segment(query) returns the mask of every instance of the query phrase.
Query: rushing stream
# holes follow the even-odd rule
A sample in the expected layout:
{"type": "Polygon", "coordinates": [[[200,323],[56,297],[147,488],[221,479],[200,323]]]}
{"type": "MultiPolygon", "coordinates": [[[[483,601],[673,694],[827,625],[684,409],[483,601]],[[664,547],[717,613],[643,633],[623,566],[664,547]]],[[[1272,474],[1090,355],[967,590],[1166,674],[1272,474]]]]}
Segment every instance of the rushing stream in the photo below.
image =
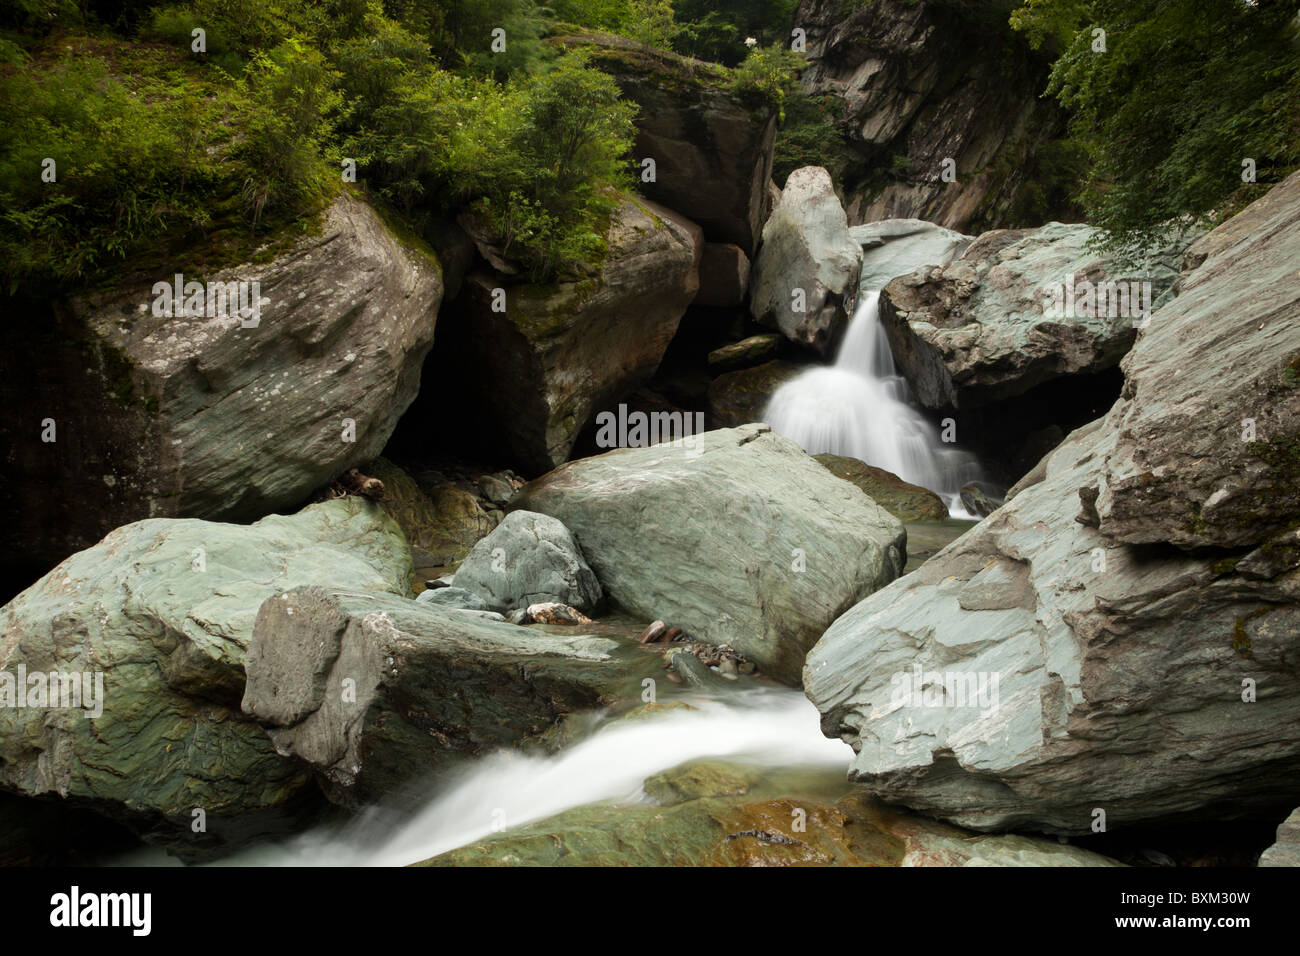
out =
{"type": "MultiPolygon", "coordinates": [[[[692,708],[666,708],[656,715],[608,721],[580,742],[551,755],[532,755],[510,750],[481,757],[438,785],[421,808],[411,815],[370,809],[342,826],[317,828],[289,841],[244,851],[222,862],[235,865],[380,866],[411,864],[532,821],[544,819],[576,807],[605,802],[646,803],[641,784],[647,777],[700,758],[721,758],[764,770],[785,771],[798,768],[812,776],[830,773],[841,779],[852,757],[851,747],[821,735],[817,710],[799,691],[776,687],[739,690],[717,696],[684,695],[675,697],[692,708]]],[[[169,863],[160,852],[123,862],[169,863]]]]}
{"type": "Polygon", "coordinates": [[[879,291],[863,292],[833,365],[808,370],[781,386],[771,398],[762,418],[778,433],[797,442],[809,454],[831,453],[856,458],[940,494],[954,517],[970,517],[960,502],[960,488],[982,477],[975,456],[942,442],[936,427],[909,403],[910,391],[905,379],[897,373],[888,340],[878,315],[879,291]]]}

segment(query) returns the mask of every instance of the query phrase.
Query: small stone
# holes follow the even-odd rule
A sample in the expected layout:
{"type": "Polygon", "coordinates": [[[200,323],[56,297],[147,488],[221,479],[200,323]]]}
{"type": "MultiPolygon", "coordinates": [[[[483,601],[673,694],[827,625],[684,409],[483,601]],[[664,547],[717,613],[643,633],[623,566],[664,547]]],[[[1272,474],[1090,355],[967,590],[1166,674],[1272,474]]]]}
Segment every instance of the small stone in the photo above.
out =
{"type": "Polygon", "coordinates": [[[669,630],[662,620],[656,620],[646,627],[637,638],[638,643],[642,644],[657,643],[667,639],[666,635],[669,630]]]}
{"type": "Polygon", "coordinates": [[[570,626],[592,624],[592,620],[572,607],[558,602],[546,602],[527,606],[526,615],[535,623],[570,626]]]}

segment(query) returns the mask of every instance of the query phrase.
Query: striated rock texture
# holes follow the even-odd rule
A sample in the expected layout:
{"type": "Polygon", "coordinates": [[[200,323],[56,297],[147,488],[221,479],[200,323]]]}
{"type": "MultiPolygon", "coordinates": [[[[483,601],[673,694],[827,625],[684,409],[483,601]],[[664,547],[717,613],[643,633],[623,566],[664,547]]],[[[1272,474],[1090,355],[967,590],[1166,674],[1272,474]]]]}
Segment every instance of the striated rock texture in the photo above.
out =
{"type": "Polygon", "coordinates": [[[479,618],[473,614],[380,594],[308,587],[270,598],[259,609],[249,651],[243,709],[265,724],[279,751],[299,758],[317,772],[332,800],[350,806],[384,797],[445,765],[446,759],[514,745],[549,728],[565,715],[609,704],[619,693],[618,680],[627,672],[615,659],[616,641],[583,635],[561,636],[479,618]]]}
{"type": "Polygon", "coordinates": [[[453,584],[479,596],[489,609],[503,612],[527,607],[534,603],[558,602],[586,612],[594,611],[600,603],[602,595],[599,583],[568,528],[553,517],[528,511],[512,511],[495,530],[478,542],[457,571],[453,584]]]}
{"type": "Polygon", "coordinates": [[[366,465],[366,473],[380,479],[386,489],[381,505],[400,527],[411,547],[413,565],[417,572],[417,589],[426,580],[454,570],[477,542],[493,529],[494,522],[475,496],[449,482],[440,483],[425,493],[411,476],[387,459],[380,458],[366,465]]]}
{"type": "Polygon", "coordinates": [[[1033,828],[1086,834],[1101,810],[1110,829],[1144,821],[1207,819],[1268,813],[1293,806],[1300,751],[1300,690],[1296,637],[1300,630],[1300,549],[1293,540],[1300,513],[1289,484],[1297,473],[1270,454],[1267,442],[1290,448],[1300,437],[1296,384],[1286,373],[1300,353],[1300,304],[1290,275],[1300,249],[1300,176],[1295,176],[1199,242],[1180,296],[1158,311],[1124,363],[1128,385],[1108,416],[1070,435],[994,514],[910,575],[859,604],[833,624],[808,658],[804,688],[823,714],[823,730],[854,744],[853,778],[887,799],[978,829],[1033,828]],[[1200,508],[1225,483],[1259,510],[1200,508]],[[1241,417],[1257,415],[1268,442],[1242,440],[1241,417]],[[1182,550],[1205,540],[1232,546],[1232,550],[1182,550]],[[1155,451],[1166,463],[1134,460],[1155,451]],[[1151,496],[1140,514],[1133,504],[1144,493],[1151,496]]]}
{"type": "Polygon", "coordinates": [[[640,106],[633,155],[638,164],[649,158],[655,160],[655,179],[638,183],[641,191],[649,198],[686,215],[701,226],[709,241],[735,244],[748,255],[755,253],[763,223],[777,124],[775,107],[760,97],[742,95],[730,89],[727,71],[714,65],[606,34],[587,33],[557,38],[559,45],[588,50],[591,65],[613,76],[625,98],[640,106]]]}
{"type": "MultiPolygon", "coordinates": [[[[1300,177],[1298,173],[1188,248],[1188,260],[1197,266],[1179,280],[1178,296],[1154,318],[1138,349],[1125,362],[1124,404],[1113,460],[1109,462],[1097,504],[1102,533],[1129,544],[1168,541],[1181,547],[1256,547],[1300,523],[1300,290],[1295,269],[1300,252],[1300,177]]],[[[1278,547],[1295,553],[1296,543],[1278,547]]]]}
{"type": "Polygon", "coordinates": [[[566,465],[524,486],[510,507],[553,515],[573,531],[609,599],[645,620],[662,619],[682,628],[693,640],[730,645],[773,677],[797,685],[804,655],[830,623],[855,602],[898,576],[905,562],[905,533],[900,523],[858,489],[830,474],[795,445],[760,424],[706,433],[687,442],[621,449],[566,465]]]}
{"type": "Polygon", "coordinates": [[[780,330],[788,339],[823,353],[830,352],[842,336],[856,297],[862,250],[849,233],[846,218],[828,173],[823,167],[805,167],[791,172],[779,201],[763,229],[763,242],[754,265],[750,309],[757,322],[780,330]]]}
{"type": "Polygon", "coordinates": [[[310,506],[294,516],[271,516],[248,527],[189,519],[152,519],[125,525],[91,548],[73,555],[1,609],[0,667],[7,675],[56,672],[100,673],[103,684],[102,715],[88,718],[83,709],[46,706],[0,708],[0,788],[28,796],[58,796],[123,823],[147,839],[186,854],[287,828],[310,780],[300,767],[278,755],[263,730],[240,714],[245,657],[258,607],[266,598],[290,587],[344,583],[357,590],[406,594],[410,586],[410,557],[401,533],[376,504],[350,496],[310,506]],[[193,808],[206,812],[207,834],[191,831],[193,808]]]}
{"type": "MultiPolygon", "coordinates": [[[[208,276],[185,276],[185,281],[259,283],[261,301],[257,327],[243,327],[234,302],[212,308],[217,314],[154,316],[155,295],[149,286],[67,302],[41,351],[48,359],[37,377],[20,370],[6,377],[6,406],[23,428],[6,436],[12,486],[4,522],[7,548],[39,549],[47,566],[95,542],[117,525],[147,517],[181,516],[243,521],[298,504],[333,476],[378,454],[419,387],[421,365],[432,343],[442,288],[437,259],[399,243],[369,207],[345,193],[325,211],[321,230],[265,263],[243,265],[208,276]],[[42,443],[42,422],[46,417],[56,424],[55,442],[42,443]]],[[[163,263],[155,280],[170,283],[174,277],[163,263]]]]}
{"type": "Polygon", "coordinates": [[[503,449],[523,467],[537,473],[565,462],[578,435],[597,413],[628,394],[654,373],[698,287],[698,267],[702,244],[699,228],[673,212],[629,198],[614,211],[607,236],[608,250],[599,272],[591,278],[548,285],[512,285],[496,272],[477,271],[468,276],[461,296],[447,310],[456,327],[452,349],[475,405],[476,428],[493,432],[497,454],[503,449]],[[504,311],[493,303],[503,301],[494,290],[504,289],[504,311]]]}
{"type": "Polygon", "coordinates": [[[863,260],[859,278],[859,293],[882,290],[893,278],[910,274],[923,267],[946,265],[963,252],[974,238],[918,219],[887,219],[849,228],[850,235],[863,249],[863,260]]]}
{"type": "Polygon", "coordinates": [[[896,362],[922,403],[934,409],[973,408],[1016,397],[1048,381],[1070,375],[1095,373],[1115,366],[1132,345],[1143,318],[1133,316],[1135,300],[1158,306],[1177,278],[1183,248],[1177,245],[1152,257],[1145,267],[1130,268],[1084,248],[1096,231],[1089,226],[1052,223],[1034,230],[1000,230],[981,235],[953,262],[895,278],[883,288],[879,310],[896,362]],[[1107,297],[1100,306],[1078,297],[1068,314],[1052,314],[1052,290],[1060,290],[1059,305],[1066,305],[1065,285],[1079,293],[1106,281],[1123,288],[1123,297],[1107,297]],[[1149,282],[1149,298],[1131,296],[1133,282],[1149,282]]]}
{"type": "Polygon", "coordinates": [[[985,3],[959,5],[932,0],[876,0],[847,7],[841,0],[801,0],[794,23],[806,30],[809,64],[801,76],[804,87],[813,94],[836,94],[845,104],[847,137],[862,160],[836,175],[844,185],[850,222],[861,223],[890,218],[920,218],[959,230],[1019,224],[1019,220],[1041,220],[1054,213],[1042,203],[1062,204],[1070,183],[1054,185],[1051,166],[1035,167],[1035,155],[1065,127],[1057,106],[1040,96],[1047,82],[1049,59],[1035,55],[1007,23],[1010,5],[985,3]],[[943,181],[944,159],[954,159],[956,182],[943,181]]]}

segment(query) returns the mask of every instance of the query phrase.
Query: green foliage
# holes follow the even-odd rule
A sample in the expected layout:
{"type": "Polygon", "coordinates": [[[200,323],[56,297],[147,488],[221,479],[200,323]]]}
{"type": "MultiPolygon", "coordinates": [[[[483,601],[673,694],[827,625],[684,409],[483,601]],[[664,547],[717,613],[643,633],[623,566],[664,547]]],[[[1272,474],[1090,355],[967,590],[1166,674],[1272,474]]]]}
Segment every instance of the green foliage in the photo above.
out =
{"type": "Polygon", "coordinates": [[[1300,163],[1300,48],[1296,28],[1297,3],[1292,0],[1249,4],[1236,0],[1028,0],[1011,19],[1034,43],[1060,49],[1047,90],[1074,112],[1072,131],[1092,160],[1081,198],[1086,218],[1108,230],[1107,246],[1128,252],[1158,241],[1173,228],[1190,223],[1211,223],[1277,182],[1300,163]],[[1243,185],[1243,159],[1254,159],[1259,183],[1243,185]],[[1105,30],[1105,52],[1098,50],[1096,29],[1105,30]]]}
{"type": "Polygon", "coordinates": [[[743,62],[733,70],[731,82],[733,90],[743,95],[756,96],[770,103],[777,108],[780,119],[784,121],[785,104],[797,87],[798,72],[805,64],[804,57],[783,45],[777,44],[764,48],[756,45],[743,62]]]}
{"type": "Polygon", "coordinates": [[[243,81],[251,105],[243,121],[245,135],[233,154],[247,168],[240,192],[255,227],[268,205],[294,213],[304,212],[329,193],[330,183],[322,155],[333,126],[327,117],[337,109],[341,99],[332,86],[334,75],[319,52],[292,37],[267,52],[257,52],[243,81]]]}
{"type": "MultiPolygon", "coordinates": [[[[537,281],[584,269],[601,257],[614,188],[627,186],[634,107],[622,101],[615,83],[574,54],[561,57],[540,39],[544,24],[531,0],[195,0],[180,4],[135,2],[89,5],[103,20],[85,19],[81,3],[21,0],[0,13],[0,61],[19,65],[0,72],[0,105],[7,119],[0,141],[0,247],[5,285],[77,285],[133,254],[148,260],[204,237],[203,247],[248,253],[253,239],[317,209],[340,187],[340,161],[355,161],[361,185],[419,230],[424,219],[468,213],[537,281]],[[103,33],[114,27],[133,32],[146,43],[68,35],[67,30],[103,33]],[[506,29],[506,51],[491,52],[491,30],[506,29]],[[41,182],[42,159],[57,162],[57,181],[41,182]],[[193,30],[202,28],[207,51],[193,51],[193,30]],[[249,243],[226,241],[241,229],[249,243]]],[[[656,29],[671,23],[671,11],[655,0],[629,0],[616,7],[621,17],[650,3],[666,15],[646,22],[656,29]]]]}
{"type": "Polygon", "coordinates": [[[622,101],[613,79],[587,66],[581,54],[569,53],[535,75],[499,82],[489,76],[447,73],[422,55],[422,44],[398,24],[373,17],[362,36],[340,45],[336,58],[345,107],[339,123],[343,154],[358,161],[368,186],[413,219],[464,210],[497,239],[504,255],[523,264],[530,278],[543,281],[602,255],[604,226],[611,204],[607,189],[627,185],[626,156],[632,144],[634,107],[622,101]]]}
{"type": "Polygon", "coordinates": [[[752,37],[760,47],[777,46],[789,47],[798,0],[673,0],[674,14],[680,31],[673,41],[673,48],[684,54],[730,66],[737,66],[745,60],[749,51],[744,42],[752,37]]]}
{"type": "Polygon", "coordinates": [[[496,121],[484,128],[493,138],[472,143],[476,152],[497,151],[495,174],[490,181],[479,180],[480,195],[472,208],[502,239],[506,249],[522,258],[532,278],[538,281],[600,257],[604,250],[602,237],[612,204],[607,192],[609,186],[628,185],[625,161],[632,144],[635,107],[620,100],[617,86],[609,76],[587,67],[581,55],[570,53],[552,69],[525,86],[506,91],[510,111],[495,110],[496,121]]]}
{"type": "Polygon", "coordinates": [[[111,74],[108,61],[93,49],[70,52],[39,68],[6,76],[0,86],[0,108],[5,116],[4,135],[0,140],[0,253],[6,292],[30,285],[63,286],[81,279],[109,260],[124,256],[136,243],[209,221],[214,197],[222,193],[224,173],[216,157],[227,138],[219,120],[224,104],[197,88],[183,92],[155,77],[138,77],[131,86],[111,74]],[[53,159],[55,182],[46,182],[41,175],[53,159]]]}
{"type": "Polygon", "coordinates": [[[844,100],[833,94],[809,95],[796,86],[786,101],[784,121],[779,129],[775,144],[772,176],[777,183],[783,183],[791,171],[804,166],[816,165],[826,167],[837,182],[841,181],[841,172],[857,158],[842,131],[845,108],[844,100]]]}

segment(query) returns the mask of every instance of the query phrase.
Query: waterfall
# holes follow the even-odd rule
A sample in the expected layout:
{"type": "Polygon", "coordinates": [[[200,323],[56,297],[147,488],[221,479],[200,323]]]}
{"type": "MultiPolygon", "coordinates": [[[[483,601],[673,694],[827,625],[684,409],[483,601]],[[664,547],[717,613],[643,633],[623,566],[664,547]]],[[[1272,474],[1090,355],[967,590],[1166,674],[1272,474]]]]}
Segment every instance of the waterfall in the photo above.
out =
{"type": "Polygon", "coordinates": [[[833,365],[808,370],[781,386],[770,399],[762,418],[776,432],[795,441],[810,454],[830,453],[856,458],[940,494],[954,517],[970,517],[960,503],[960,487],[982,477],[976,457],[941,441],[937,428],[910,403],[911,394],[906,380],[897,372],[885,331],[879,319],[879,290],[863,292],[833,365]]]}

